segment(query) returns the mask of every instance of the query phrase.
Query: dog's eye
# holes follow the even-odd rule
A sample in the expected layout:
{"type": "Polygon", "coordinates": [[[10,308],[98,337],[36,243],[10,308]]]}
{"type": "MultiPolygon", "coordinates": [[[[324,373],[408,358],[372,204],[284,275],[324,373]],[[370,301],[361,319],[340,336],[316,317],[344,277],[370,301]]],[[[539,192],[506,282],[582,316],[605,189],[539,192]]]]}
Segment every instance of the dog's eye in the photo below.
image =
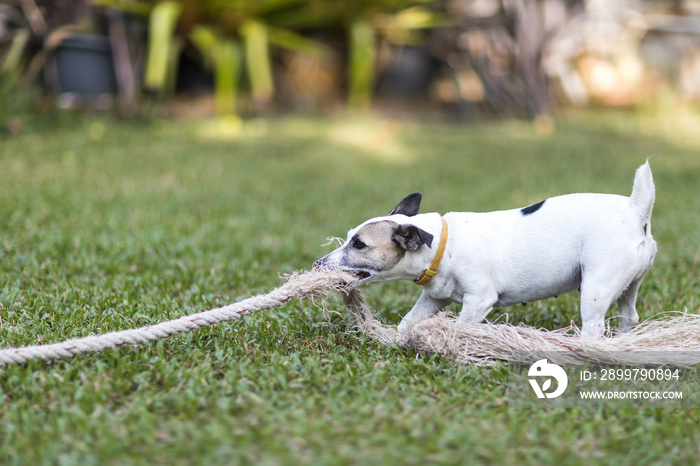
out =
{"type": "Polygon", "coordinates": [[[359,239],[357,239],[357,238],[353,240],[352,246],[354,249],[361,250],[367,248],[367,245],[359,239]]]}

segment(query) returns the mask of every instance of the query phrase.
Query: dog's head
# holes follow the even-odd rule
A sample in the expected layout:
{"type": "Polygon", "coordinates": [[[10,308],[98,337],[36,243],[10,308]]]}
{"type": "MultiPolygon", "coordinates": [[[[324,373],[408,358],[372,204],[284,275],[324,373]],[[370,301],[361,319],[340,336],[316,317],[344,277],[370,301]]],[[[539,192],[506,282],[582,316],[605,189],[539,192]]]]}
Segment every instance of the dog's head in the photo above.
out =
{"type": "Polygon", "coordinates": [[[346,270],[356,275],[361,280],[361,284],[384,282],[398,279],[411,278],[404,276],[406,272],[402,265],[410,254],[417,252],[425,245],[430,249],[434,236],[410,223],[410,218],[418,214],[422,197],[422,193],[413,193],[404,198],[387,216],[370,219],[348,232],[346,240],[342,246],[317,261],[314,267],[346,270]]]}

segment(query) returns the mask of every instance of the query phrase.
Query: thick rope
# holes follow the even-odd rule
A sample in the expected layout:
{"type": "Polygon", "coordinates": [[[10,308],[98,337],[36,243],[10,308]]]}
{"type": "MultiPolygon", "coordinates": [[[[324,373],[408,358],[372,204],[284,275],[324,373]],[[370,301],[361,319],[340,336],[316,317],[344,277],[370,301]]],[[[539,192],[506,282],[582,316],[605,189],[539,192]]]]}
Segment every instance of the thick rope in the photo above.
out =
{"type": "Polygon", "coordinates": [[[544,358],[556,364],[571,366],[581,366],[593,362],[600,364],[624,365],[668,365],[682,367],[693,367],[700,363],[700,315],[683,313],[677,316],[645,321],[627,333],[612,336],[598,337],[582,336],[577,328],[572,327],[551,331],[526,326],[486,323],[459,323],[454,319],[440,315],[420,320],[401,333],[375,319],[359,291],[355,289],[343,294],[344,302],[360,330],[384,345],[397,344],[403,347],[411,347],[421,352],[438,354],[462,364],[491,365],[499,361],[518,363],[531,363],[544,358]]]}
{"type": "Polygon", "coordinates": [[[602,364],[665,365],[692,367],[700,363],[700,315],[685,313],[676,317],[648,320],[626,334],[597,338],[585,337],[574,327],[554,331],[504,324],[474,324],[460,323],[442,315],[418,321],[403,333],[378,321],[374,316],[357,289],[347,290],[357,279],[342,271],[312,271],[293,274],[286,283],[269,293],[252,297],[230,305],[150,326],[65,341],[60,343],[0,350],[0,366],[23,363],[32,359],[52,360],[129,345],[137,345],[229,321],[257,312],[273,308],[293,300],[311,299],[329,295],[333,290],[341,291],[344,302],[360,330],[383,345],[397,344],[403,347],[412,347],[421,352],[439,354],[458,363],[488,365],[501,361],[528,363],[544,358],[561,365],[585,365],[592,361],[602,364]]]}
{"type": "Polygon", "coordinates": [[[334,290],[339,289],[346,283],[353,281],[353,277],[344,272],[322,272],[314,270],[310,272],[302,272],[292,275],[286,283],[266,294],[251,297],[242,301],[219,308],[182,317],[175,320],[160,323],[155,325],[74,339],[59,343],[0,350],[0,366],[11,364],[19,364],[34,359],[50,360],[71,357],[81,353],[96,352],[128,345],[138,345],[240,318],[247,315],[276,307],[295,299],[308,299],[327,295],[334,290]]]}

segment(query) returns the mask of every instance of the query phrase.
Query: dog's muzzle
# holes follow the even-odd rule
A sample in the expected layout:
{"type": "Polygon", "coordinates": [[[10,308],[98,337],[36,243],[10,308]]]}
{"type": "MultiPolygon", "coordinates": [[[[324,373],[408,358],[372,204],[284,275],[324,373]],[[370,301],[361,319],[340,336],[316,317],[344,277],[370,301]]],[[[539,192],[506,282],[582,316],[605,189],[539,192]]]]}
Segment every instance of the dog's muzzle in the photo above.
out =
{"type": "Polygon", "coordinates": [[[342,266],[336,265],[333,266],[329,265],[327,258],[329,256],[324,256],[324,257],[314,262],[314,269],[321,270],[330,270],[340,268],[346,271],[361,280],[371,277],[371,273],[363,270],[343,268],[342,266]]]}
{"type": "Polygon", "coordinates": [[[330,269],[332,268],[328,266],[327,257],[329,256],[324,256],[324,257],[314,262],[313,268],[317,269],[330,269]]]}

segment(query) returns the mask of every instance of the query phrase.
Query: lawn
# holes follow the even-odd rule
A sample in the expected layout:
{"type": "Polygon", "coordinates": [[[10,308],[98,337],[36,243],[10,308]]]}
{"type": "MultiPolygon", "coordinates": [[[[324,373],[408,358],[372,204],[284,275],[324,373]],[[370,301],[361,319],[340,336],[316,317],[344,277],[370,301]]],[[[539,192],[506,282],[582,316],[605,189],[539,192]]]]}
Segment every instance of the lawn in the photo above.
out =
{"type": "MultiPolygon", "coordinates": [[[[642,285],[637,308],[643,320],[663,311],[700,311],[700,131],[700,116],[688,114],[583,113],[560,118],[552,134],[539,134],[529,122],[507,121],[464,126],[364,118],[194,121],[117,121],[104,117],[46,116],[26,122],[20,135],[0,139],[0,347],[37,344],[147,325],[230,303],[280,285],[282,274],[306,268],[334,246],[323,244],[369,217],[387,213],[406,193],[423,191],[423,211],[494,210],[528,205],[553,195],[581,191],[629,194],[635,168],[650,156],[657,189],[652,228],[660,249],[654,266],[642,285]]],[[[507,365],[485,368],[457,365],[442,358],[375,344],[353,330],[339,300],[330,298],[326,303],[295,302],[266,313],[150,344],[58,361],[0,368],[0,464],[473,464],[688,464],[697,461],[700,412],[695,409],[603,409],[517,409],[507,405],[507,365]]],[[[553,329],[579,322],[577,292],[561,297],[492,313],[492,319],[553,329]]],[[[396,324],[420,293],[413,283],[394,283],[367,288],[365,294],[381,320],[396,324]]]]}

